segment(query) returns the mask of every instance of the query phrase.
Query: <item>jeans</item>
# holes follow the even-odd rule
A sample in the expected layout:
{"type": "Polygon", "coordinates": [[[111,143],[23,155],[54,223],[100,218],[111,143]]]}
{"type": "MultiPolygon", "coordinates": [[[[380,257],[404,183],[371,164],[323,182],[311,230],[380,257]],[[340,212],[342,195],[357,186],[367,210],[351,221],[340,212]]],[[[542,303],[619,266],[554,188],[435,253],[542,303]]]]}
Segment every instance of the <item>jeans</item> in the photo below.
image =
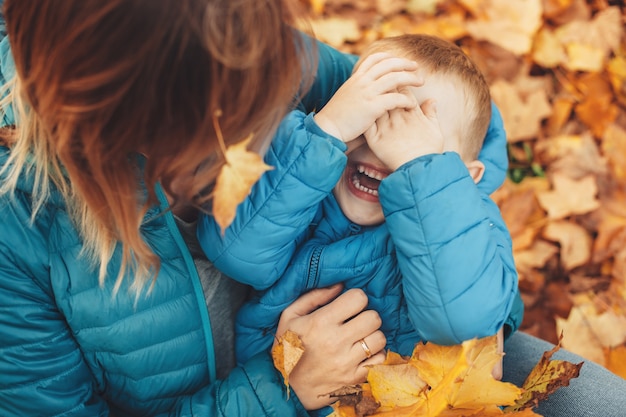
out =
{"type": "MultiPolygon", "coordinates": [[[[560,349],[551,358],[565,360],[574,363],[584,362],[579,377],[571,380],[569,386],[560,388],[533,410],[544,417],[582,417],[586,416],[603,417],[626,417],[626,380],[614,374],[602,367],[570,352],[560,349]]],[[[502,381],[511,382],[520,387],[532,369],[540,359],[545,351],[551,350],[554,345],[529,335],[522,332],[515,332],[505,343],[504,370],[502,381]]]]}

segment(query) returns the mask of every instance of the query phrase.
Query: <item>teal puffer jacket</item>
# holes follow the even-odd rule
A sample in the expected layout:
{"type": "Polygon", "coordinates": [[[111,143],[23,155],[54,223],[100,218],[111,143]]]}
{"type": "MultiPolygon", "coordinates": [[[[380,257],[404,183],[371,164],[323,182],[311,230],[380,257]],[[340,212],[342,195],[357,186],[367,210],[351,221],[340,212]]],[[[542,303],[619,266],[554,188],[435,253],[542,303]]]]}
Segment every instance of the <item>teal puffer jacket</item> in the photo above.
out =
{"type": "MultiPolygon", "coordinates": [[[[130,277],[125,279],[116,297],[112,297],[112,287],[119,265],[119,252],[115,253],[109,267],[111,277],[101,289],[98,283],[98,271],[81,257],[82,244],[61,197],[53,191],[35,218],[31,222],[33,178],[26,173],[19,180],[14,195],[0,195],[0,416],[121,416],[303,416],[308,415],[292,391],[288,399],[282,379],[275,369],[267,352],[259,355],[232,371],[228,378],[218,381],[215,377],[215,360],[210,322],[200,282],[191,257],[178,230],[161,189],[156,190],[161,204],[148,211],[142,233],[162,261],[161,269],[150,294],[135,299],[129,292],[130,277]]],[[[350,74],[355,59],[320,44],[318,75],[312,90],[303,102],[309,106],[324,103],[350,74]]],[[[0,45],[1,83],[10,78],[15,71],[6,37],[0,45]]],[[[0,146],[0,168],[6,165],[10,150],[0,146]]],[[[14,123],[10,109],[4,109],[3,125],[14,123]]]]}
{"type": "Polygon", "coordinates": [[[494,106],[492,121],[480,158],[487,167],[484,177],[476,187],[458,153],[423,156],[405,164],[380,182],[379,194],[386,221],[379,227],[363,228],[346,220],[332,197],[332,190],[346,165],[345,144],[323,132],[309,115],[295,111],[285,118],[266,156],[266,162],[276,168],[264,175],[238,210],[236,218],[220,241],[214,220],[205,216],[199,225],[198,237],[209,259],[230,276],[266,292],[240,310],[237,323],[237,357],[241,362],[270,346],[280,312],[302,293],[316,287],[344,282],[347,288],[363,288],[369,297],[369,307],[380,313],[389,348],[408,355],[419,340],[454,345],[470,338],[495,334],[503,326],[507,335],[518,328],[522,320],[523,306],[520,298],[510,236],[497,206],[488,196],[503,182],[506,165],[506,141],[499,112],[494,106]]]}

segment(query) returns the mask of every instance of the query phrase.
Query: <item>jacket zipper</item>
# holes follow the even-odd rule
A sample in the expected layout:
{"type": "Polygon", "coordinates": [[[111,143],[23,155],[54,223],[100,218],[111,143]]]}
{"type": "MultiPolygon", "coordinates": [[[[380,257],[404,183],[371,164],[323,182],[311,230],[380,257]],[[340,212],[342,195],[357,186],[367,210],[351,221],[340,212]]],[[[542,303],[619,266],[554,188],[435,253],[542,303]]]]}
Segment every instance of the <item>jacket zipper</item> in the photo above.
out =
{"type": "Polygon", "coordinates": [[[318,279],[319,264],[323,248],[322,246],[318,246],[313,249],[310,259],[308,273],[306,283],[306,289],[311,289],[317,287],[318,279]]]}

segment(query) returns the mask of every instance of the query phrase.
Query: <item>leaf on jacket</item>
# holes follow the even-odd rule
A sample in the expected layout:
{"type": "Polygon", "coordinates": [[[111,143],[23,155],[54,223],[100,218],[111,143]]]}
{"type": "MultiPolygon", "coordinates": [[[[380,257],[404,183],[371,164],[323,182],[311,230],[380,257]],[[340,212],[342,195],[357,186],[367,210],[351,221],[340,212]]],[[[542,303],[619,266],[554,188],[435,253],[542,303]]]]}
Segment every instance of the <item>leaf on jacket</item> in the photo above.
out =
{"type": "Polygon", "coordinates": [[[562,360],[551,360],[552,355],[561,348],[559,343],[552,350],[545,352],[539,362],[533,369],[527,378],[522,387],[524,391],[521,397],[516,401],[515,405],[505,408],[505,412],[514,411],[518,411],[536,406],[538,402],[545,399],[559,388],[568,386],[571,379],[578,377],[580,369],[584,362],[577,364],[562,360]]]}
{"type": "Polygon", "coordinates": [[[289,376],[291,372],[295,367],[304,352],[304,347],[300,338],[295,332],[288,330],[284,335],[280,336],[271,351],[274,365],[276,368],[282,375],[289,394],[289,376]]]}
{"type": "Polygon", "coordinates": [[[230,146],[224,151],[224,155],[226,162],[218,175],[213,193],[213,200],[212,213],[222,232],[231,224],[235,217],[237,207],[249,194],[253,185],[256,183],[263,173],[273,168],[263,162],[263,158],[257,153],[246,150],[253,136],[251,133],[245,140],[230,146]]]}
{"type": "MultiPolygon", "coordinates": [[[[523,390],[513,384],[499,381],[493,378],[492,371],[503,355],[497,351],[497,343],[496,336],[470,340],[454,346],[442,346],[431,343],[417,345],[410,358],[403,358],[394,353],[388,354],[386,361],[380,365],[372,366],[368,375],[368,383],[362,386],[362,392],[353,390],[345,395],[333,406],[333,417],[346,417],[370,415],[380,417],[395,417],[422,416],[427,417],[500,416],[504,414],[500,406],[516,404],[523,390]],[[363,413],[359,408],[359,398],[368,396],[367,391],[371,391],[374,402],[381,404],[376,410],[363,413]],[[352,394],[352,400],[345,397],[352,394]]],[[[531,408],[510,411],[509,416],[539,416],[531,408]]]]}

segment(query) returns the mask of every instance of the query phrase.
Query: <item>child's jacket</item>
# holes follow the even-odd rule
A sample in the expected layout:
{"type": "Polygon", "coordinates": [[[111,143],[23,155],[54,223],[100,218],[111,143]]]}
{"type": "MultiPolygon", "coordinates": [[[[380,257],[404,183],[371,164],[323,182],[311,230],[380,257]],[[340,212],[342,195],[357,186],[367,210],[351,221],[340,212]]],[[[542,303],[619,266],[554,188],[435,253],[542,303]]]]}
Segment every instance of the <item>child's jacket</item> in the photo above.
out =
{"type": "Polygon", "coordinates": [[[221,247],[215,244],[214,234],[219,232],[212,218],[204,218],[199,226],[200,243],[213,242],[203,248],[216,266],[234,278],[263,291],[239,311],[237,357],[240,362],[271,345],[280,313],[302,293],[313,288],[344,281],[347,288],[362,288],[369,296],[371,308],[380,313],[390,349],[406,355],[419,340],[426,340],[441,344],[455,344],[467,339],[495,334],[504,324],[506,333],[516,330],[522,320],[523,308],[519,295],[510,237],[497,206],[488,196],[501,182],[503,177],[501,154],[501,123],[497,110],[481,158],[487,166],[484,182],[476,186],[458,154],[427,155],[407,163],[382,181],[378,192],[387,222],[379,227],[364,228],[351,223],[343,216],[332,194],[332,189],[341,175],[346,163],[345,144],[325,134],[314,122],[312,117],[294,110],[283,122],[265,160],[276,168],[262,178],[246,201],[240,206],[233,224],[226,230],[221,247]]]}

